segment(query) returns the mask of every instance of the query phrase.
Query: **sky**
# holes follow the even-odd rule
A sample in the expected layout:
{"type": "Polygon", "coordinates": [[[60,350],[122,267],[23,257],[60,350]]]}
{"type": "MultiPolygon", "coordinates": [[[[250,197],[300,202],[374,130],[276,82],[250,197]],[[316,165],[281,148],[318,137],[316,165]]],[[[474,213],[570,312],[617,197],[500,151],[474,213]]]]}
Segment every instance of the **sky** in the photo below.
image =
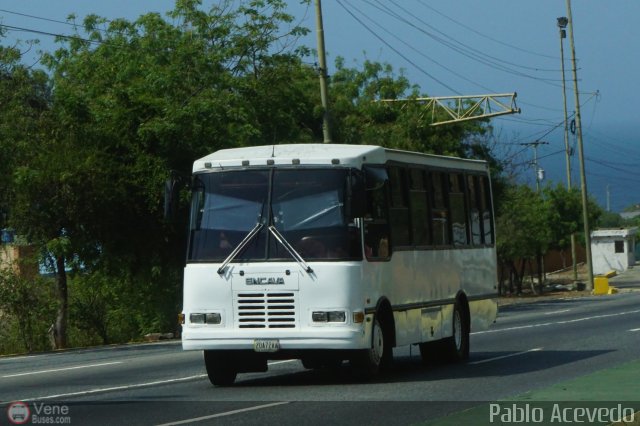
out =
{"type": "MultiPolygon", "coordinates": [[[[403,73],[428,96],[473,95],[516,92],[521,114],[492,119],[499,149],[521,167],[521,181],[535,184],[534,149],[526,143],[540,141],[537,151],[538,166],[545,170],[544,184],[566,183],[563,124],[563,109],[560,40],[556,18],[567,15],[566,0],[455,0],[322,0],[322,7],[326,47],[330,75],[337,56],[343,57],[347,66],[360,67],[366,59],[391,64],[397,74],[403,73]]],[[[635,102],[640,92],[640,24],[640,0],[572,0],[572,11],[588,190],[603,207],[616,211],[640,202],[640,137],[636,130],[639,121],[635,102]]],[[[132,19],[151,11],[163,13],[173,8],[173,0],[114,0],[99,2],[80,0],[26,0],[19,2],[0,1],[0,24],[58,34],[71,34],[71,26],[51,21],[63,21],[73,12],[80,19],[91,12],[110,19],[121,17],[132,19]]],[[[286,3],[299,24],[313,31],[297,43],[316,48],[315,7],[293,0],[286,3]]],[[[569,37],[563,41],[568,108],[570,116],[575,110],[569,37]]],[[[11,30],[3,43],[40,38],[40,49],[53,50],[53,37],[26,31],[11,30]]],[[[570,143],[575,149],[571,158],[573,183],[580,184],[576,137],[571,134],[570,143]]],[[[219,1],[204,0],[205,7],[219,1]]]]}

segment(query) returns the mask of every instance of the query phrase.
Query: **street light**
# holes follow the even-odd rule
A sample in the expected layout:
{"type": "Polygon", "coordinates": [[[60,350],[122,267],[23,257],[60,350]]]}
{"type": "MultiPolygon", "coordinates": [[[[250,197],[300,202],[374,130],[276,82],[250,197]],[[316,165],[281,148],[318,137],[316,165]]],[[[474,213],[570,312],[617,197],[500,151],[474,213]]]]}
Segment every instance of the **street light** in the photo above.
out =
{"type": "MultiPolygon", "coordinates": [[[[558,27],[562,30],[563,30],[567,27],[568,23],[568,18],[566,17],[558,17],[557,20],[558,27]]],[[[565,31],[561,31],[562,33],[562,38],[566,38],[566,33],[565,31]]]]}
{"type": "Polygon", "coordinates": [[[562,83],[563,100],[564,112],[564,136],[566,160],[567,182],[568,189],[571,189],[571,180],[570,151],[568,133],[568,120],[567,107],[566,90],[565,79],[564,56],[563,39],[567,38],[565,29],[568,23],[568,18],[564,17],[560,17],[556,19],[559,30],[560,41],[562,83]]]}
{"type": "MultiPolygon", "coordinates": [[[[563,39],[566,39],[566,28],[568,24],[568,17],[557,17],[557,25],[559,29],[561,60],[562,84],[563,105],[564,113],[564,133],[565,155],[567,179],[567,187],[570,191],[572,186],[571,169],[571,150],[569,145],[567,104],[565,76],[563,39]]],[[[571,233],[571,247],[572,265],[574,281],[578,281],[576,251],[576,233],[571,233]]]]}

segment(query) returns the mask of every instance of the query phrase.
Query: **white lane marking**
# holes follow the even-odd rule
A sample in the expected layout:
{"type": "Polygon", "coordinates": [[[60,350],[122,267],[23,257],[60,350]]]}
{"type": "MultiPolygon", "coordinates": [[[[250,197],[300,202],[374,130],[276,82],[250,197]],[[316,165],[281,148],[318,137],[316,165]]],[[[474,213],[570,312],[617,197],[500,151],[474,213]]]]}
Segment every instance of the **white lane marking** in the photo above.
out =
{"type": "MultiPolygon", "coordinates": [[[[23,401],[29,401],[47,399],[61,398],[75,396],[79,396],[113,391],[122,390],[151,386],[198,379],[207,377],[207,374],[202,374],[200,375],[190,376],[181,378],[171,379],[151,382],[128,385],[124,385],[105,388],[100,388],[68,393],[21,399],[23,401]]],[[[268,363],[271,365],[298,361],[294,359],[289,360],[279,361],[268,363]]]]}
{"type": "Polygon", "coordinates": [[[125,390],[149,386],[192,380],[200,379],[208,376],[205,374],[185,377],[151,382],[129,385],[116,386],[107,388],[100,388],[62,394],[43,396],[23,399],[19,399],[22,401],[35,401],[39,400],[61,398],[73,396],[79,396],[119,390],[125,390]]]}
{"type": "Polygon", "coordinates": [[[72,370],[97,367],[109,365],[119,364],[123,363],[120,360],[115,362],[110,362],[95,364],[77,366],[54,369],[45,370],[20,373],[13,374],[0,376],[0,378],[8,378],[39,374],[43,374],[47,373],[72,370]]]}
{"type": "Polygon", "coordinates": [[[568,320],[527,325],[523,326],[511,327],[500,329],[493,329],[471,333],[472,334],[483,334],[517,330],[540,327],[562,324],[566,324],[590,320],[596,319],[613,317],[626,315],[640,313],[640,308],[639,310],[629,311],[612,314],[607,314],[568,320]]]}
{"type": "Polygon", "coordinates": [[[19,360],[43,357],[49,357],[55,355],[75,354],[91,352],[110,351],[115,351],[121,349],[127,349],[145,346],[177,345],[182,345],[181,340],[172,340],[170,341],[148,342],[141,343],[119,344],[82,348],[75,348],[37,354],[25,355],[8,355],[0,356],[0,362],[4,361],[19,360]]]}
{"type": "Polygon", "coordinates": [[[632,332],[635,332],[640,331],[640,328],[635,328],[637,329],[631,329],[628,331],[632,332]]]}
{"type": "Polygon", "coordinates": [[[296,359],[291,359],[289,360],[277,361],[268,363],[268,365],[275,365],[285,363],[295,362],[298,360],[296,359]]]}
{"type": "Polygon", "coordinates": [[[240,409],[230,411],[211,415],[205,416],[173,422],[161,424],[156,426],[171,426],[187,424],[221,417],[228,416],[245,412],[263,409],[286,404],[289,404],[288,400],[283,402],[278,402],[272,403],[240,409]]]}
{"type": "Polygon", "coordinates": [[[549,315],[562,313],[570,311],[570,309],[566,309],[562,310],[549,312],[544,313],[544,315],[549,315]]]}
{"type": "Polygon", "coordinates": [[[470,364],[472,365],[485,363],[516,356],[522,355],[533,352],[539,351],[543,349],[544,348],[540,347],[538,348],[534,348],[529,350],[511,354],[506,355],[487,359],[482,360],[473,362],[469,362],[466,364],[470,364]]]}

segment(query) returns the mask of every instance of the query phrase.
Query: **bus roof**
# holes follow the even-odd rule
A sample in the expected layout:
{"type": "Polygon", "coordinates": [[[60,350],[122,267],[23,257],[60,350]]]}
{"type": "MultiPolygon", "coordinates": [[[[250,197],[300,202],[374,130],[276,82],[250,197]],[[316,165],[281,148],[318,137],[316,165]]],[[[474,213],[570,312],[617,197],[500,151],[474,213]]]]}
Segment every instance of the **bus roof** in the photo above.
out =
{"type": "Polygon", "coordinates": [[[379,146],[369,145],[323,144],[283,144],[225,149],[217,151],[195,161],[193,167],[193,173],[210,170],[245,167],[263,167],[269,165],[324,165],[328,166],[335,165],[351,167],[360,169],[364,164],[384,164],[388,162],[410,164],[418,164],[446,168],[466,170],[487,171],[486,161],[465,159],[384,148],[379,146]]]}

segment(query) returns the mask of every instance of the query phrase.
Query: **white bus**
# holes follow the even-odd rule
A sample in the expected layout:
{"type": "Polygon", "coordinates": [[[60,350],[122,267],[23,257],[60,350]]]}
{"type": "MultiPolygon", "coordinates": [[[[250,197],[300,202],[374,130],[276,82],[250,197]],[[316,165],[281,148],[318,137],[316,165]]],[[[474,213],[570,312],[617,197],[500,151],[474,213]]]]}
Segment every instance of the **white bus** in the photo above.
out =
{"type": "Polygon", "coordinates": [[[468,359],[470,330],[486,329],[495,319],[498,310],[493,299],[497,293],[495,238],[488,166],[486,162],[387,149],[365,145],[293,144],[221,150],[194,162],[190,234],[184,278],[182,345],[185,350],[203,350],[207,374],[214,385],[232,385],[238,373],[266,371],[268,359],[300,359],[306,368],[337,366],[347,359],[357,374],[369,378],[392,360],[392,347],[418,345],[425,360],[437,350],[456,360],[468,359]]]}

